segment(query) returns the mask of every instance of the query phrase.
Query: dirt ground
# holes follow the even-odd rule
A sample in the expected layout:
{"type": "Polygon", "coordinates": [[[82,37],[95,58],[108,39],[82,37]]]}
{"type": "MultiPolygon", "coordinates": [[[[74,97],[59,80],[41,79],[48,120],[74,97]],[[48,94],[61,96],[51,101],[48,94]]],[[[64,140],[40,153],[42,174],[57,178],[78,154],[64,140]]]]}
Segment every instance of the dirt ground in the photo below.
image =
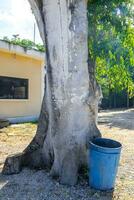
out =
{"type": "MultiPolygon", "coordinates": [[[[69,188],[66,186],[61,186],[57,181],[53,180],[49,177],[48,173],[41,170],[40,171],[25,169],[19,174],[10,176],[3,176],[0,172],[0,200],[52,200],[67,200],[65,199],[72,200],[76,199],[91,200],[97,199],[102,200],[134,200],[134,108],[129,110],[125,110],[107,111],[99,113],[99,128],[101,131],[103,137],[112,138],[121,142],[123,146],[119,168],[117,177],[116,182],[115,190],[110,192],[103,192],[91,190],[88,184],[87,180],[79,181],[78,185],[74,187],[69,188]]],[[[17,153],[22,151],[32,139],[35,134],[37,125],[30,123],[23,124],[12,125],[4,129],[0,129],[0,169],[1,171],[5,158],[9,155],[17,152],[17,153]]]]}

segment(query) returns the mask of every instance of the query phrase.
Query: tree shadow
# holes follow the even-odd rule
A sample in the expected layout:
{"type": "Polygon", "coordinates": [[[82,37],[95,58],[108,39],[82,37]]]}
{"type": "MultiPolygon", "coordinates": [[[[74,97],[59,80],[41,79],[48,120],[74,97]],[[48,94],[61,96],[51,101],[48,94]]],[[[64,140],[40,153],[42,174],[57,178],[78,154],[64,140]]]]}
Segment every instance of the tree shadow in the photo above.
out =
{"type": "Polygon", "coordinates": [[[113,110],[109,111],[108,111],[103,114],[103,112],[99,113],[98,123],[101,124],[105,124],[110,127],[110,128],[115,127],[122,129],[134,130],[134,109],[128,109],[130,110],[112,111],[113,110]]]}
{"type": "Polygon", "coordinates": [[[0,174],[0,200],[26,200],[30,199],[35,200],[66,200],[70,199],[73,200],[79,200],[83,199],[88,200],[112,200],[113,198],[113,191],[106,191],[102,192],[97,190],[92,189],[88,186],[88,182],[84,179],[79,181],[77,185],[71,187],[59,184],[58,180],[53,180],[48,174],[48,173],[43,170],[38,170],[40,171],[25,169],[19,174],[9,176],[0,174]]]}

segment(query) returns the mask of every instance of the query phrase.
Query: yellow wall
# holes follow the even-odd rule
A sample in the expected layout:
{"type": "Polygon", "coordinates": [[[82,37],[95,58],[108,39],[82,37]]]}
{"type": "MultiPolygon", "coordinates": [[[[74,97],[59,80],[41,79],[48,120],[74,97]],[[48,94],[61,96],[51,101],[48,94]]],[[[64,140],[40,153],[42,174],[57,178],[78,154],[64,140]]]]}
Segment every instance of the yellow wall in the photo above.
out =
{"type": "Polygon", "coordinates": [[[20,78],[25,78],[29,80],[29,89],[28,87],[29,93],[29,99],[27,100],[16,100],[10,99],[6,100],[0,99],[0,118],[9,117],[15,117],[34,116],[39,114],[41,105],[42,97],[42,70],[43,62],[44,61],[18,55],[8,52],[4,52],[0,50],[0,76],[6,76],[20,78]]]}

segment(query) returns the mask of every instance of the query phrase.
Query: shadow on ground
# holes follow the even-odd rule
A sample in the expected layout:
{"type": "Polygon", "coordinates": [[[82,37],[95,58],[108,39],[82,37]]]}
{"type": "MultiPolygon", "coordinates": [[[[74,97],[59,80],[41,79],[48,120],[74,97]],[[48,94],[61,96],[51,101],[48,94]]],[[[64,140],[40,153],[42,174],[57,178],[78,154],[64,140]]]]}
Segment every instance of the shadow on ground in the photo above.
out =
{"type": "Polygon", "coordinates": [[[134,109],[128,109],[130,110],[126,110],[118,111],[119,110],[113,111],[107,111],[99,113],[98,123],[101,124],[105,123],[104,124],[111,127],[111,128],[113,127],[117,127],[123,129],[125,129],[134,130],[134,109]]]}
{"type": "Polygon", "coordinates": [[[52,180],[48,173],[42,170],[39,171],[33,170],[24,169],[20,174],[7,176],[0,174],[0,186],[1,184],[0,193],[0,200],[97,200],[112,200],[113,198],[113,192],[102,192],[91,189],[88,185],[88,181],[84,179],[83,181],[80,177],[79,183],[76,186],[70,187],[64,185],[58,184],[60,183],[56,180],[52,180]]]}

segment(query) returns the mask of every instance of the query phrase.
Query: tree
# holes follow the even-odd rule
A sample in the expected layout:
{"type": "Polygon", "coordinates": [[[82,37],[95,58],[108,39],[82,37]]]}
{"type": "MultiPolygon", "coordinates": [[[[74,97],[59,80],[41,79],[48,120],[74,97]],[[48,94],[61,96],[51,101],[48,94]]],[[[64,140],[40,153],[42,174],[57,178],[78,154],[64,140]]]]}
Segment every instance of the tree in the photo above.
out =
{"type": "Polygon", "coordinates": [[[18,173],[22,166],[40,167],[43,166],[50,168],[51,175],[60,178],[61,183],[72,185],[76,184],[78,175],[78,171],[80,167],[87,164],[87,149],[89,141],[94,138],[101,136],[96,124],[98,102],[100,94],[100,89],[93,75],[93,70],[92,65],[88,60],[88,32],[87,9],[87,1],[85,0],[70,1],[62,0],[29,0],[31,7],[36,19],[42,39],[44,43],[46,51],[47,72],[45,80],[45,93],[44,97],[36,135],[30,145],[26,148],[22,154],[12,156],[7,158],[3,170],[4,174],[18,173]]]}
{"type": "MultiPolygon", "coordinates": [[[[12,156],[7,158],[3,169],[3,173],[10,174],[19,172],[22,166],[41,167],[47,167],[51,169],[50,174],[60,178],[61,183],[65,184],[74,185],[77,181],[78,171],[82,166],[87,164],[87,150],[90,139],[91,140],[95,137],[100,137],[101,135],[97,127],[96,118],[97,120],[98,103],[101,93],[100,88],[97,83],[95,77],[96,59],[100,54],[102,57],[105,49],[107,53],[107,48],[103,49],[99,55],[98,49],[103,46],[100,45],[101,41],[98,37],[98,30],[95,25],[100,21],[106,27],[107,22],[112,23],[110,15],[111,8],[115,7],[119,7],[122,2],[129,2],[128,0],[120,1],[115,0],[111,1],[101,0],[92,1],[82,0],[29,0],[32,9],[36,19],[42,39],[44,43],[46,51],[47,73],[45,79],[45,90],[39,122],[36,134],[29,146],[25,149],[23,153],[18,155],[12,156]],[[87,8],[87,4],[89,1],[89,13],[89,46],[88,43],[88,31],[87,8]],[[102,19],[102,13],[105,13],[105,17],[102,19]]],[[[114,24],[118,22],[120,20],[115,20],[114,24]]],[[[97,26],[100,30],[102,26],[97,26]]],[[[101,33],[99,37],[101,38],[101,33]]]]}

